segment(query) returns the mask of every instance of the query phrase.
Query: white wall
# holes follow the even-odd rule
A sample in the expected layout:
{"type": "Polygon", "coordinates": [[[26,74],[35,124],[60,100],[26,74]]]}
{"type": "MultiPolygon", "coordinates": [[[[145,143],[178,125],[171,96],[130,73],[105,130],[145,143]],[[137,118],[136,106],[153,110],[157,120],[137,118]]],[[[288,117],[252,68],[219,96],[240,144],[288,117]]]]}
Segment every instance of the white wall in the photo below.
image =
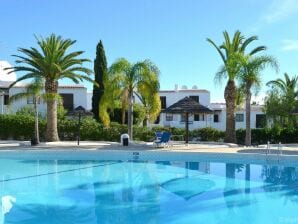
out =
{"type": "Polygon", "coordinates": [[[210,102],[210,92],[206,90],[178,90],[176,91],[160,91],[159,94],[161,96],[165,96],[166,98],[167,107],[168,107],[180,100],[186,97],[193,96],[199,96],[199,102],[200,104],[205,106],[209,106],[210,102]]]}
{"type": "Polygon", "coordinates": [[[4,104],[3,106],[4,102],[4,96],[0,94],[0,114],[3,114],[4,112],[4,104]]]}
{"type": "MultiPolygon", "coordinates": [[[[226,109],[225,104],[218,104],[214,103],[214,104],[210,102],[210,95],[209,91],[203,90],[180,90],[176,91],[161,91],[159,96],[166,96],[167,100],[167,107],[168,107],[187,96],[194,95],[198,95],[200,103],[201,104],[213,110],[213,114],[204,114],[205,118],[204,121],[194,121],[194,116],[190,114],[189,121],[190,121],[189,128],[190,130],[199,128],[210,127],[220,130],[224,131],[226,128],[226,109]],[[218,122],[214,122],[214,114],[218,114],[218,122]]],[[[177,114],[173,115],[173,121],[166,121],[166,114],[161,112],[160,116],[160,120],[159,124],[151,124],[151,126],[159,125],[164,126],[184,128],[185,126],[185,122],[181,122],[181,115],[177,114]]],[[[251,128],[256,128],[256,114],[264,114],[262,111],[262,107],[258,106],[252,105],[251,110],[251,128]]],[[[236,129],[244,129],[246,125],[245,118],[245,109],[240,109],[235,112],[238,113],[243,114],[243,118],[244,118],[243,122],[236,122],[235,125],[236,129]]]]}
{"type": "MultiPolygon", "coordinates": [[[[73,94],[74,108],[81,106],[85,108],[87,108],[87,90],[86,88],[81,86],[82,85],[77,85],[72,86],[63,86],[58,88],[58,93],[66,93],[73,94]]],[[[4,113],[14,113],[18,111],[21,108],[25,106],[32,106],[33,108],[33,104],[27,104],[27,99],[25,98],[26,99],[21,99],[12,103],[10,104],[12,105],[4,106],[4,109],[5,107],[4,113]]],[[[14,86],[16,87],[12,87],[9,91],[10,96],[14,95],[18,93],[25,92],[27,87],[23,86],[14,86]]],[[[45,114],[46,110],[46,103],[41,100],[41,102],[38,106],[39,111],[41,114],[45,114]]],[[[0,114],[1,112],[1,107],[0,109],[0,114]]],[[[1,101],[0,105],[2,105],[1,101]]]]}
{"type": "Polygon", "coordinates": [[[65,88],[60,88],[58,89],[58,93],[69,93],[73,94],[74,105],[74,109],[79,106],[81,106],[87,109],[87,89],[84,87],[78,87],[72,88],[74,87],[69,88],[67,87],[63,87],[65,88]]]}
{"type": "Polygon", "coordinates": [[[92,99],[93,93],[91,92],[87,92],[87,104],[86,109],[88,110],[92,110],[92,99]]]}
{"type": "MultiPolygon", "coordinates": [[[[27,98],[23,98],[21,99],[13,102],[9,105],[6,105],[5,108],[5,113],[14,113],[18,111],[21,108],[25,106],[32,106],[33,108],[33,104],[27,104],[27,98]]],[[[12,87],[9,91],[9,96],[12,96],[16,94],[21,93],[26,91],[26,87],[12,87]]],[[[38,109],[41,114],[44,114],[46,110],[46,105],[41,102],[42,103],[38,105],[38,109]]]]}
{"type": "MultiPolygon", "coordinates": [[[[225,131],[226,127],[226,111],[224,110],[220,112],[215,112],[215,113],[219,114],[219,122],[214,122],[213,114],[205,114],[205,120],[203,121],[194,121],[194,116],[190,114],[189,117],[189,121],[191,122],[189,125],[189,129],[191,130],[199,128],[210,127],[220,130],[225,131]]],[[[160,116],[160,120],[159,124],[151,124],[151,126],[157,126],[157,125],[173,127],[184,128],[185,126],[185,122],[181,122],[181,115],[175,114],[177,115],[173,115],[173,121],[166,121],[166,114],[162,112],[160,116]]],[[[261,114],[265,114],[260,110],[255,110],[251,111],[251,128],[256,128],[256,115],[261,114]]],[[[246,125],[245,116],[245,111],[241,110],[235,112],[238,113],[243,114],[244,118],[243,122],[235,122],[235,125],[236,129],[245,129],[246,125]]]]}

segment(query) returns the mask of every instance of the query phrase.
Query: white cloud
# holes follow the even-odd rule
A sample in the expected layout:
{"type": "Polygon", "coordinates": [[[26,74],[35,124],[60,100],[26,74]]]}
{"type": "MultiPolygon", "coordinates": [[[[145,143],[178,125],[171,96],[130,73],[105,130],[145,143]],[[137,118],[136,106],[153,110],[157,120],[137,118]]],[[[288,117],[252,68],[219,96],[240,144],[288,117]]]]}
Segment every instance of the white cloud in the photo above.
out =
{"type": "Polygon", "coordinates": [[[285,51],[298,51],[298,38],[297,40],[293,40],[287,39],[288,40],[283,40],[282,43],[282,50],[285,51]]]}
{"type": "Polygon", "coordinates": [[[251,31],[255,32],[259,30],[264,26],[266,25],[275,23],[286,19],[291,16],[298,14],[298,1],[296,0],[273,0],[272,2],[260,17],[256,23],[251,27],[251,31]]]}
{"type": "Polygon", "coordinates": [[[298,13],[298,1],[296,0],[274,0],[270,6],[269,7],[266,13],[263,15],[262,20],[269,24],[272,23],[277,22],[286,18],[290,16],[298,13]]]}

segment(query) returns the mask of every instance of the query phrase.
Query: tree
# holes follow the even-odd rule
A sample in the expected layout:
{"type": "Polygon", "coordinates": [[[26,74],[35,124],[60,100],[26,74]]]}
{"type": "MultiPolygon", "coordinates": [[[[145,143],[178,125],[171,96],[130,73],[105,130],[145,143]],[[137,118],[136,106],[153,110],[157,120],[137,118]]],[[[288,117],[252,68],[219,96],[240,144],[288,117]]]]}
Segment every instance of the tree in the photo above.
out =
{"type": "Polygon", "coordinates": [[[240,87],[243,91],[245,95],[245,100],[246,122],[246,133],[245,142],[246,146],[250,146],[251,144],[251,128],[250,124],[251,104],[251,98],[252,94],[251,90],[253,87],[257,91],[261,86],[261,73],[267,66],[271,66],[273,69],[274,67],[277,72],[278,68],[277,62],[273,57],[269,56],[251,56],[247,55],[249,56],[244,56],[242,62],[242,66],[239,79],[240,79],[240,87]]]}
{"type": "Polygon", "coordinates": [[[43,83],[42,79],[38,78],[35,78],[32,83],[27,86],[25,92],[18,93],[10,97],[10,102],[12,102],[20,100],[26,98],[31,98],[33,99],[34,109],[35,127],[34,125],[34,135],[35,143],[38,144],[40,143],[39,134],[39,127],[38,122],[39,124],[38,117],[39,119],[38,104],[39,104],[41,99],[44,98],[45,98],[45,94],[42,91],[43,87],[43,83]]]}
{"type": "Polygon", "coordinates": [[[283,104],[283,100],[278,90],[274,88],[271,88],[267,93],[267,95],[264,102],[264,111],[268,119],[269,118],[273,123],[273,124],[279,126],[277,127],[282,127],[285,125],[284,118],[286,117],[286,113],[285,108],[283,104]]]}
{"type": "Polygon", "coordinates": [[[96,48],[96,57],[94,61],[94,68],[95,82],[99,85],[94,84],[93,86],[92,107],[92,111],[96,120],[99,121],[99,109],[100,105],[99,103],[101,99],[105,89],[104,84],[104,77],[107,76],[107,61],[106,59],[104,47],[102,42],[101,39],[96,48]]]}
{"type": "MultiPolygon", "coordinates": [[[[227,31],[223,31],[224,41],[221,45],[217,46],[211,39],[207,38],[207,40],[211,45],[215,47],[221,58],[223,62],[223,65],[215,76],[215,80],[220,82],[224,79],[228,79],[224,92],[224,96],[226,103],[226,131],[225,142],[231,142],[236,143],[235,117],[235,113],[237,94],[237,88],[235,82],[238,76],[239,72],[241,68],[240,59],[245,53],[245,51],[248,45],[255,40],[257,40],[257,36],[252,36],[246,39],[241,33],[240,31],[236,31],[232,39],[230,37],[227,31]]],[[[263,46],[259,46],[250,51],[249,55],[253,55],[258,52],[263,50],[266,48],[263,46]]]]}
{"type": "Polygon", "coordinates": [[[84,52],[82,51],[67,52],[69,49],[76,41],[69,39],[64,39],[60,36],[53,34],[46,38],[36,38],[40,50],[32,47],[28,49],[24,48],[20,48],[17,50],[24,55],[12,55],[17,58],[16,63],[18,65],[11,68],[5,68],[11,71],[8,73],[21,71],[26,73],[10,85],[12,86],[23,80],[34,78],[45,79],[45,91],[47,95],[47,126],[46,141],[59,141],[57,126],[57,103],[58,81],[61,79],[69,79],[76,83],[85,80],[92,82],[94,81],[88,77],[92,72],[91,70],[83,66],[83,62],[89,62],[89,60],[78,58],[84,52]]]}
{"type": "MultiPolygon", "coordinates": [[[[284,75],[284,80],[280,78],[268,82],[266,85],[272,88],[271,92],[272,92],[276,93],[274,94],[275,98],[279,98],[280,104],[279,115],[283,118],[282,121],[283,124],[291,125],[295,125],[295,120],[291,113],[297,106],[297,102],[298,92],[297,88],[298,82],[298,76],[293,76],[291,79],[286,72],[284,75]]],[[[277,99],[273,99],[271,98],[272,103],[276,101],[277,101],[277,99]]],[[[270,108],[270,105],[268,105],[268,100],[266,109],[270,108]]],[[[273,115],[275,114],[270,114],[273,115]]]]}
{"type": "Polygon", "coordinates": [[[140,92],[135,92],[135,94],[139,99],[142,103],[144,107],[146,112],[146,116],[143,122],[143,126],[148,126],[148,121],[154,122],[158,116],[161,110],[161,105],[160,98],[158,92],[160,87],[158,77],[155,73],[152,73],[147,76],[148,80],[146,80],[142,83],[140,83],[138,91],[140,92]],[[149,86],[148,83],[152,83],[149,86]]]}
{"type": "Polygon", "coordinates": [[[133,108],[134,94],[142,95],[149,94],[153,96],[158,93],[159,87],[159,83],[157,88],[152,88],[152,82],[156,84],[156,80],[158,80],[159,71],[157,67],[150,60],[146,60],[132,64],[124,58],[121,58],[111,65],[109,69],[109,74],[105,81],[106,90],[102,98],[101,102],[100,115],[105,125],[109,125],[109,119],[108,110],[113,108],[115,104],[115,99],[120,97],[127,96],[128,108],[128,133],[131,139],[133,139],[133,108]]]}

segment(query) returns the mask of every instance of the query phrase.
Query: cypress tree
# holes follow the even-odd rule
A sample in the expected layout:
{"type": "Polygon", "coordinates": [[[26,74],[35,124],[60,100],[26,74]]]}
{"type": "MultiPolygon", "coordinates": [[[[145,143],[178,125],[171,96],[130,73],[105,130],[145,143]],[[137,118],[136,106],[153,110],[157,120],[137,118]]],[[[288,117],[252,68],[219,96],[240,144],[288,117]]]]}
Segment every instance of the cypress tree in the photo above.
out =
{"type": "Polygon", "coordinates": [[[96,57],[94,61],[94,73],[95,77],[94,80],[100,85],[98,86],[94,85],[93,87],[92,106],[92,111],[96,120],[99,121],[99,114],[100,100],[104,92],[104,84],[103,82],[104,78],[107,74],[107,63],[104,49],[101,39],[100,41],[97,45],[96,50],[96,57]]]}

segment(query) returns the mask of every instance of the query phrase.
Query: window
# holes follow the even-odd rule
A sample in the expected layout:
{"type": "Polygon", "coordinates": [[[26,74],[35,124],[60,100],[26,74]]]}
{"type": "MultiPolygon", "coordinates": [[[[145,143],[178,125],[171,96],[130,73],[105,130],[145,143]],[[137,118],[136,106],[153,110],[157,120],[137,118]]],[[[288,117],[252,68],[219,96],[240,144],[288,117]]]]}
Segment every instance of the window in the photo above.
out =
{"type": "Polygon", "coordinates": [[[264,128],[266,125],[266,115],[264,114],[256,114],[256,128],[264,128]]]}
{"type": "Polygon", "coordinates": [[[205,114],[201,114],[201,121],[204,121],[205,119],[205,114]]]}
{"type": "MultiPolygon", "coordinates": [[[[28,98],[27,96],[27,104],[34,104],[34,97],[33,96],[29,96],[28,98]]],[[[37,103],[38,104],[40,104],[40,98],[38,98],[37,103]]]]}
{"type": "Polygon", "coordinates": [[[63,106],[66,110],[71,111],[74,109],[74,99],[73,94],[64,93],[59,95],[62,97],[63,102],[63,106]]]}
{"type": "MultiPolygon", "coordinates": [[[[34,104],[34,97],[32,96],[28,96],[27,99],[27,104],[34,104]]],[[[40,98],[37,99],[37,104],[40,104],[40,98]]]]}
{"type": "Polygon", "coordinates": [[[194,121],[204,121],[205,119],[205,115],[203,114],[194,114],[194,121]]]}
{"type": "Polygon", "coordinates": [[[244,114],[236,114],[235,120],[237,121],[235,122],[244,122],[244,114]]]}
{"type": "Polygon", "coordinates": [[[8,105],[9,103],[9,95],[5,94],[4,97],[4,105],[8,105]]]}
{"type": "Polygon", "coordinates": [[[218,123],[219,121],[219,115],[218,114],[214,114],[213,119],[214,123],[218,123]]]}
{"type": "Polygon", "coordinates": [[[173,121],[173,114],[167,113],[166,116],[166,121],[173,121]]]}
{"type": "Polygon", "coordinates": [[[186,122],[186,115],[185,114],[181,114],[180,118],[182,119],[179,121],[183,122],[186,122]]]}
{"type": "Polygon", "coordinates": [[[196,96],[192,95],[194,96],[189,96],[189,97],[199,103],[199,96],[196,96]]]}
{"type": "Polygon", "coordinates": [[[159,114],[157,118],[154,123],[155,124],[159,124],[160,120],[160,116],[159,114]]]}
{"type": "Polygon", "coordinates": [[[33,104],[34,103],[33,100],[33,96],[29,96],[28,98],[27,96],[27,104],[33,104]]]}
{"type": "Polygon", "coordinates": [[[194,121],[200,121],[200,115],[198,114],[194,114],[194,121]]]}
{"type": "Polygon", "coordinates": [[[165,96],[161,96],[160,98],[161,104],[161,109],[166,109],[166,97],[165,96]]]}

